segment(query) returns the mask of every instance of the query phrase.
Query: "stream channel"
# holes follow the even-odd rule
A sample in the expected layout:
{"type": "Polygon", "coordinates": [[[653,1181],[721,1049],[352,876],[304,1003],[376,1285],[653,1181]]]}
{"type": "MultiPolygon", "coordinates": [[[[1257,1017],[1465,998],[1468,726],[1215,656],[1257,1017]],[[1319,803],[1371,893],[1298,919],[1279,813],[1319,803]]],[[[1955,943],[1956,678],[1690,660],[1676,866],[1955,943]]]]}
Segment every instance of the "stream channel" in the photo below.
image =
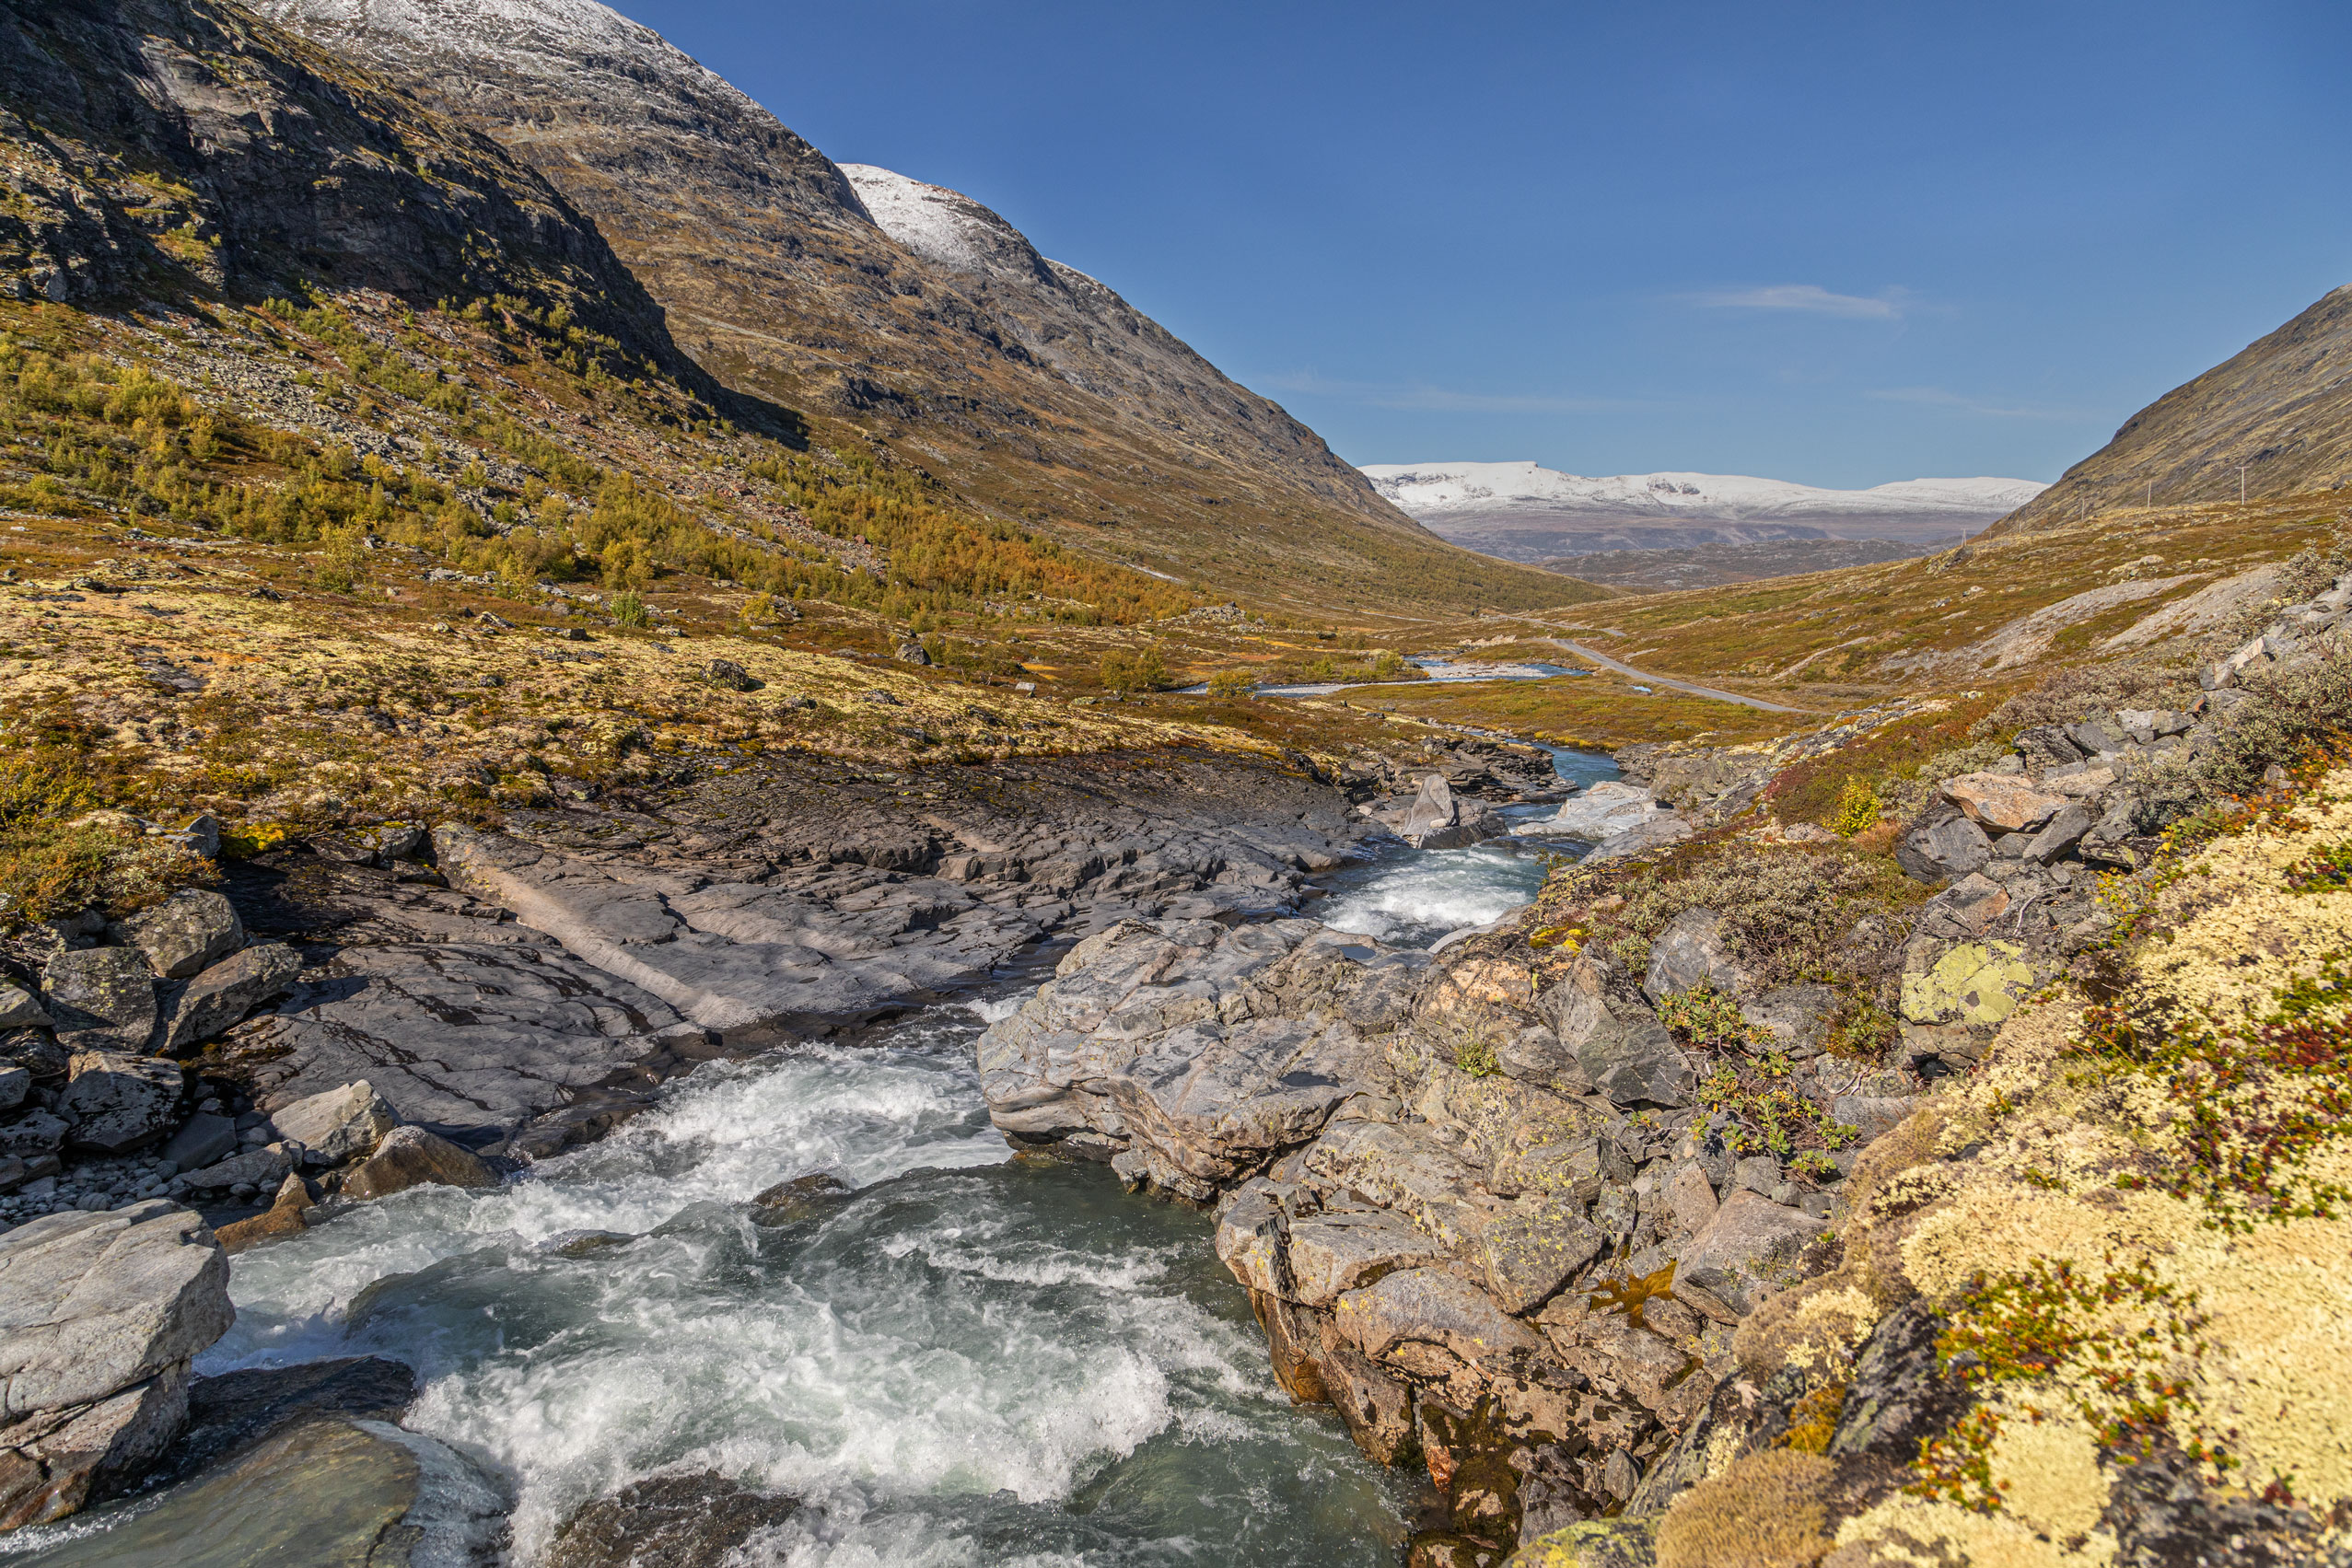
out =
{"type": "MultiPolygon", "coordinates": [[[[708,1472],[803,1501],[790,1518],[757,1532],[724,1562],[808,1568],[1124,1568],[1137,1564],[1375,1566],[1394,1562],[1420,1477],[1368,1464],[1328,1409],[1293,1407],[1276,1387],[1245,1295],[1214,1257],[1207,1214],[1128,1196],[1103,1167],[1015,1158],[989,1123],[973,1065],[973,1040],[1051,975],[1041,962],[981,992],[910,1014],[850,1042],[808,1042],[749,1062],[712,1063],[672,1084],[659,1106],[596,1144],[542,1162],[495,1191],[414,1188],[234,1260],[235,1327],[197,1365],[199,1375],[366,1353],[408,1363],[424,1385],[402,1423],[472,1462],[423,1467],[446,1517],[408,1561],[464,1563],[506,1514],[506,1562],[535,1565],[575,1509],[651,1474],[708,1472]],[[827,1172],[857,1191],[790,1224],[754,1224],[748,1200],[774,1182],[827,1172]]],[[[1527,836],[1455,851],[1416,852],[1391,839],[1333,875],[1307,913],[1344,929],[1409,946],[1495,920],[1532,895],[1543,874],[1540,854],[1578,846],[1527,836]]],[[[236,1519],[189,1518],[169,1493],[11,1537],[0,1562],[61,1565],[175,1561],[162,1539],[260,1528],[269,1498],[240,1498],[236,1519]]],[[[1578,786],[1616,775],[1607,758],[1555,752],[1558,770],[1578,786]]],[[[1523,822],[1556,808],[1521,806],[1506,811],[1523,822]]]]}

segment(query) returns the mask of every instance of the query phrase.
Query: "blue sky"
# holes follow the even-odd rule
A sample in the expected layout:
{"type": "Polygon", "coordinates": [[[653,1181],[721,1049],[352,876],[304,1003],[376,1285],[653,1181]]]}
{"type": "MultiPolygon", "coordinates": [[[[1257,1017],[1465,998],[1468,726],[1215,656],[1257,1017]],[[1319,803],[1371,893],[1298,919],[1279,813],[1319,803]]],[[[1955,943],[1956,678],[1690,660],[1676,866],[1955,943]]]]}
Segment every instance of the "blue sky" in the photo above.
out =
{"type": "Polygon", "coordinates": [[[1164,4],[981,0],[623,0],[621,6],[736,82],[836,160],[871,162],[962,191],[1003,213],[1050,255],[1105,280],[1240,380],[1281,402],[1356,462],[1525,459],[1587,474],[1696,469],[1850,486],[1930,474],[2054,478],[2138,408],[2352,279],[2352,203],[2346,200],[2352,6],[2333,3],[1802,4],[1164,4]]]}

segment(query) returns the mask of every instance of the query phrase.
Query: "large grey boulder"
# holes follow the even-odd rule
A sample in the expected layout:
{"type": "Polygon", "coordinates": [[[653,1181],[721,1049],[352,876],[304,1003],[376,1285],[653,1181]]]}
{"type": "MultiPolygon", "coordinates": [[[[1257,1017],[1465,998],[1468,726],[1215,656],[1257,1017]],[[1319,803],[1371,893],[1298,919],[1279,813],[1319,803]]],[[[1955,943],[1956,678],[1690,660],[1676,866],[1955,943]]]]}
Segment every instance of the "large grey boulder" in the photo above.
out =
{"type": "Polygon", "coordinates": [[[259,1191],[275,1190],[298,1161],[300,1149],[282,1142],[253,1148],[186,1174],[185,1180],[198,1191],[217,1193],[245,1185],[259,1191]]]}
{"type": "Polygon", "coordinates": [[[157,977],[188,979],[231,954],[244,944],[242,923],[226,898],[215,891],[189,889],[175,893],[162,904],[128,917],[114,931],[122,944],[139,950],[157,977]]]}
{"type": "Polygon", "coordinates": [[[1290,1297],[1309,1306],[1329,1307],[1346,1292],[1365,1286],[1397,1270],[1440,1262],[1448,1254],[1442,1245],[1402,1215],[1385,1209],[1333,1209],[1295,1220],[1288,1228],[1288,1259],[1293,1289],[1290,1297]]]}
{"type": "Polygon", "coordinates": [[[264,1003],[285,993],[301,970],[302,961],[295,950],[283,943],[250,947],[206,969],[191,981],[178,999],[164,1033],[163,1050],[173,1053],[214,1037],[264,1003]]]}
{"type": "Polygon", "coordinates": [[[235,1152],[239,1142],[234,1121],[227,1116],[200,1112],[191,1116],[163,1146],[160,1156],[172,1162],[179,1170],[189,1171],[207,1167],[235,1152]]]}
{"type": "Polygon", "coordinates": [[[1736,1185],[1726,1191],[1712,1221],[1682,1249],[1678,1260],[1681,1273],[1743,1311],[1752,1307],[1764,1284],[1779,1282],[1805,1248],[1827,1228],[1827,1222],[1736,1185]]]}
{"type": "Polygon", "coordinates": [[[302,1144],[311,1164],[333,1165],[373,1151],[379,1140],[400,1123],[390,1105],[364,1080],[293,1102],[271,1113],[270,1125],[279,1138],[302,1144]]]}
{"type": "MultiPolygon", "coordinates": [[[[52,1214],[0,1236],[0,1448],[51,1440],[57,1424],[25,1423],[52,1412],[82,1412],[156,1379],[180,1378],[182,1406],[187,1362],[218,1339],[235,1318],[227,1291],[227,1261],[200,1215],[158,1199],[110,1212],[52,1214]]],[[[168,1380],[162,1408],[113,1412],[120,1432],[170,1416],[168,1380]]]]}
{"type": "Polygon", "coordinates": [[[1992,856],[1992,842],[1983,829],[1949,802],[1939,802],[1898,838],[1893,855],[1903,870],[1915,879],[1932,884],[1946,882],[1981,868],[1992,856]]]}
{"type": "Polygon", "coordinates": [[[44,966],[42,982],[60,1040],[73,1050],[141,1050],[154,1031],[157,1010],[155,983],[143,954],[122,947],[59,951],[44,966]]]}
{"type": "Polygon", "coordinates": [[[1543,993],[1539,1002],[1552,1014],[1554,1033],[1575,1056],[1582,1081],[1618,1105],[1671,1108],[1687,1104],[1696,1078],[1694,1067],[1664,1025],[1648,1010],[1627,974],[1607,957],[1589,951],[1580,954],[1562,981],[1543,993]]]}
{"type": "Polygon", "coordinates": [[[69,1141],[76,1149],[117,1156],[146,1146],[170,1132],[185,1084],[180,1064],[166,1059],[112,1051],[85,1051],[72,1058],[68,1084],[59,1096],[58,1108],[75,1120],[69,1141]]]}
{"type": "Polygon", "coordinates": [[[1653,942],[1651,958],[1641,988],[1653,1003],[1704,983],[1729,996],[1748,985],[1749,972],[1730,952],[1723,929],[1722,916],[1716,911],[1695,906],[1676,915],[1653,942]]]}
{"type": "Polygon", "coordinates": [[[1815,983],[1775,988],[1741,1005],[1742,1019],[1769,1037],[1769,1044],[1760,1042],[1750,1045],[1752,1054],[1776,1050],[1801,1061],[1820,1054],[1824,1046],[1829,1026],[1838,1008],[1838,997],[1831,988],[1815,983]]]}

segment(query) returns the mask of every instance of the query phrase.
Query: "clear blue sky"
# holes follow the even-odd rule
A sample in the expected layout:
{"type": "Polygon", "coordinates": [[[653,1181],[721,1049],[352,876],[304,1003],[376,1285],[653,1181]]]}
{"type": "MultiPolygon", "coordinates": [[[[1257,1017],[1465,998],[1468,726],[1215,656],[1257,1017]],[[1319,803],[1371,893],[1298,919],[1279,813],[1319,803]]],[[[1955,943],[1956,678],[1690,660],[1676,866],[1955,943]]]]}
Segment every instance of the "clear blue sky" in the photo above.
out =
{"type": "Polygon", "coordinates": [[[623,0],[623,7],[736,82],[836,160],[875,163],[960,190],[1004,213],[1049,255],[1103,279],[1240,380],[1286,405],[1354,462],[1519,459],[1589,474],[1690,469],[1853,486],[1929,474],[2054,478],[2137,409],[2352,279],[2350,6],[2341,1],[1969,4],[1317,4],[1031,0],[623,0]]]}

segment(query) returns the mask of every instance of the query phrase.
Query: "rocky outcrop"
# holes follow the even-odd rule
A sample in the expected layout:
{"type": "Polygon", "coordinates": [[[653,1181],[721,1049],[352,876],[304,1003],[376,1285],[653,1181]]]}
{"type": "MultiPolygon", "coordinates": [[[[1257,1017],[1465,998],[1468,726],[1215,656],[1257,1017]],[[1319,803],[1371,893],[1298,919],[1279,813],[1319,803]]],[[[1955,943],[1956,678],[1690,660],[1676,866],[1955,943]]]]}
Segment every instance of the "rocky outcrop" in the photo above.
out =
{"type": "Polygon", "coordinates": [[[186,1420],[190,1360],[217,1339],[232,1322],[226,1259],[199,1215],[157,1201],[106,1214],[53,1215],[0,1235],[0,1528],[60,1518],[122,1490],[163,1451],[186,1420]]]}
{"type": "MultiPolygon", "coordinates": [[[[1387,1463],[1419,1453],[1448,1499],[1447,1527],[1420,1539],[1415,1562],[1495,1561],[1523,1526],[1593,1516],[1623,1500],[1703,1413],[1730,1359],[1731,1330],[1801,1271],[1807,1248],[1823,1232],[1848,1156],[1798,1169],[1771,1156],[1740,1157],[1730,1118],[1695,1105],[1695,1081],[1713,1062],[1661,1024],[1635,979],[1599,952],[1541,970],[1518,928],[1478,936],[1434,958],[1294,921],[1232,930],[1203,923],[1128,923],[1079,944],[1030,1004],[984,1034],[977,1051],[993,1118],[1016,1142],[1107,1158],[1129,1184],[1217,1208],[1218,1256],[1251,1294],[1279,1380],[1296,1400],[1333,1404],[1365,1452],[1387,1463]]],[[[1818,1055],[1827,1001],[1802,987],[1762,988],[1723,952],[1712,912],[1694,910],[1650,976],[1659,996],[1715,981],[1751,995],[1764,1031],[1818,1055]]],[[[1807,1062],[1787,1081],[1820,1104],[1863,1083],[1848,1062],[1818,1072],[1807,1062]]],[[[1897,1099],[1918,1093],[1916,1077],[1890,1073],[1873,1086],[1897,1099]]]]}

